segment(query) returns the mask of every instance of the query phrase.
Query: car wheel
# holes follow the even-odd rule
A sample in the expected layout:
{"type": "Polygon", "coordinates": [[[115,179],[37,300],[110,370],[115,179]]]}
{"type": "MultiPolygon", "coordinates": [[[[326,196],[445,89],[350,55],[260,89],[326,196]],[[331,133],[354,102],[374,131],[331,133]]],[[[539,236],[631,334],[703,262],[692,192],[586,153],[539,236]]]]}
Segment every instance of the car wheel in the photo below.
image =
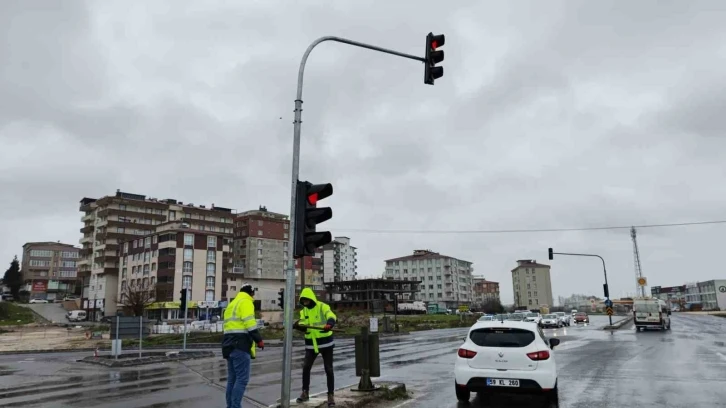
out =
{"type": "Polygon", "coordinates": [[[471,392],[467,389],[463,387],[462,387],[455,383],[455,389],[457,400],[461,402],[469,402],[471,394],[471,392]]]}
{"type": "Polygon", "coordinates": [[[555,387],[551,390],[547,391],[545,395],[546,400],[552,408],[553,407],[557,407],[559,402],[558,387],[557,381],[556,380],[555,387]]]}

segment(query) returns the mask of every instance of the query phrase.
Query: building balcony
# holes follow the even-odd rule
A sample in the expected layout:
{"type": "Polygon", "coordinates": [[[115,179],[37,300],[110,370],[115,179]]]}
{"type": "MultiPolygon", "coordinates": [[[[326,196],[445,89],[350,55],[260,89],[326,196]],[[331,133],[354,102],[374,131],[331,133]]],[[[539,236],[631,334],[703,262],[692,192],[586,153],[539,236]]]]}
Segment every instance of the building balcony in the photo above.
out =
{"type": "Polygon", "coordinates": [[[88,222],[92,221],[96,218],[95,217],[92,212],[91,214],[87,214],[81,217],[81,221],[85,223],[88,222]]]}
{"type": "Polygon", "coordinates": [[[84,226],[84,227],[80,229],[80,232],[84,234],[91,233],[95,228],[95,226],[93,225],[87,225],[89,226],[84,226]]]}

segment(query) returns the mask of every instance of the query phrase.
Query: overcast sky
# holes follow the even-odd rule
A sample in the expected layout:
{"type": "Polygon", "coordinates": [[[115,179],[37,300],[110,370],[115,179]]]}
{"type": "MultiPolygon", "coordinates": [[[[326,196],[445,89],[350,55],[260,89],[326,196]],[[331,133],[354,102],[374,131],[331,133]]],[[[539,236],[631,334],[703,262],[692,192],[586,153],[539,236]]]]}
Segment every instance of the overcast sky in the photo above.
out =
{"type": "MultiPolygon", "coordinates": [[[[335,43],[322,44],[313,52],[306,70],[300,179],[334,183],[334,219],[325,224],[336,235],[347,235],[358,248],[360,276],[381,276],[385,260],[426,248],[473,262],[477,274],[501,283],[502,301],[512,302],[511,270],[521,258],[547,262],[547,250],[598,253],[606,259],[613,296],[635,291],[632,245],[628,230],[516,234],[370,234],[355,229],[451,230],[586,227],[726,219],[726,138],[726,11],[724,2],[465,2],[304,1],[105,1],[101,2],[0,1],[0,259],[5,266],[27,241],[57,240],[78,245],[80,224],[79,199],[113,194],[116,190],[249,211],[262,204],[272,211],[289,213],[293,105],[299,60],[310,42],[323,35],[337,35],[422,56],[427,32],[445,33],[445,75],[433,86],[423,85],[423,64],[335,43]]],[[[640,229],[639,240],[644,274],[654,286],[726,277],[718,257],[726,244],[726,225],[640,229]]],[[[602,294],[602,268],[597,259],[559,257],[552,262],[553,295],[602,294]]]]}

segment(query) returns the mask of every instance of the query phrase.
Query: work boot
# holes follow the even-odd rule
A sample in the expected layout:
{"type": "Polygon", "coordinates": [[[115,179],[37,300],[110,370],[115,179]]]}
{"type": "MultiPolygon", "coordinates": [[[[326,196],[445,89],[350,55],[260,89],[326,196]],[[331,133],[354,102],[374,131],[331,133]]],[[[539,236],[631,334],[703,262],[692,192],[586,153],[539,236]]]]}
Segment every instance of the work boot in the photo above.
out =
{"type": "Polygon", "coordinates": [[[335,407],[335,402],[334,395],[333,393],[329,393],[328,396],[328,407],[335,407]]]}
{"type": "Polygon", "coordinates": [[[303,390],[300,396],[296,400],[297,403],[301,403],[309,401],[309,396],[308,391],[304,390],[303,390]]]}

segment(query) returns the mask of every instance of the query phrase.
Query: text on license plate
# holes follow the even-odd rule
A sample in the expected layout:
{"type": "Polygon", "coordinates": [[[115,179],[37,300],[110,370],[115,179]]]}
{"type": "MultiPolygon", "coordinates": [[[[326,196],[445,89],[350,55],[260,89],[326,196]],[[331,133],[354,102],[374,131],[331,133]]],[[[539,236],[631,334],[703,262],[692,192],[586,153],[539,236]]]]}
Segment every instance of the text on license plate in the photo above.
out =
{"type": "Polygon", "coordinates": [[[520,384],[519,380],[515,379],[494,379],[491,378],[487,379],[487,386],[508,387],[518,387],[521,385],[520,384]]]}

